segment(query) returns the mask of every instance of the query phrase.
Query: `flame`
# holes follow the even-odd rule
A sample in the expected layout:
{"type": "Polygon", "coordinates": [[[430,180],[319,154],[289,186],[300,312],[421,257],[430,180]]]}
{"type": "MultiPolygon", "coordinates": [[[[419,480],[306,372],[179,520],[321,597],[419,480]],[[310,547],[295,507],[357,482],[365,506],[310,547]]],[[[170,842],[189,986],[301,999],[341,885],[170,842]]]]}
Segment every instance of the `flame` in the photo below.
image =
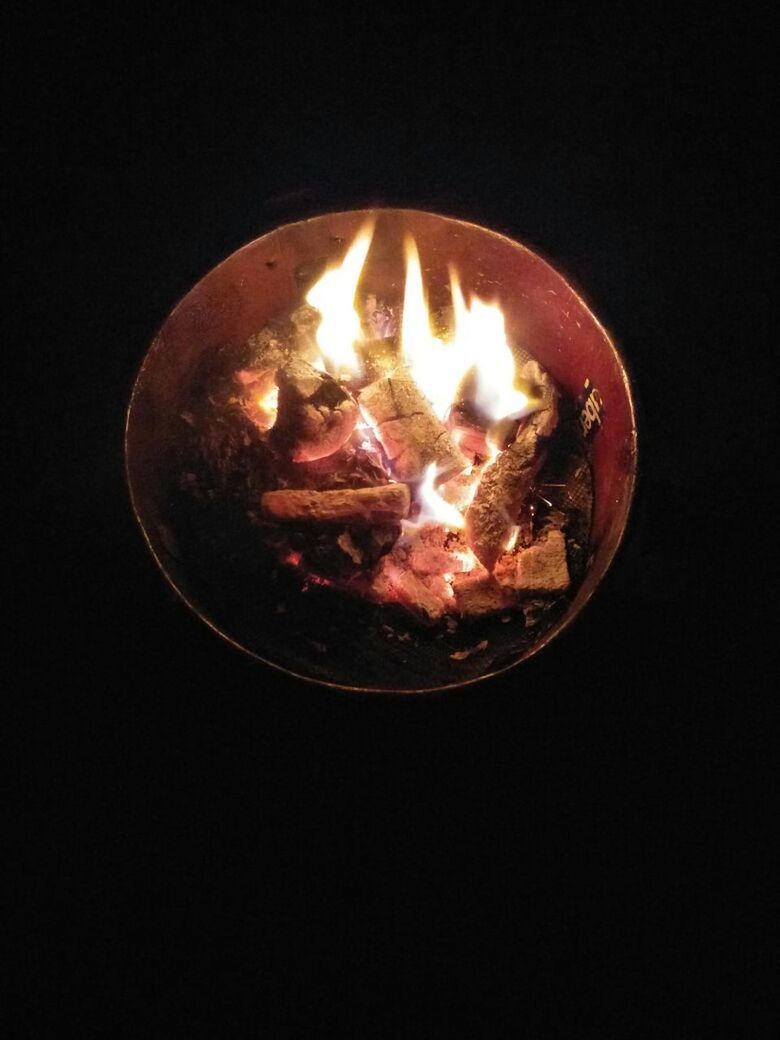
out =
{"type": "Polygon", "coordinates": [[[488,303],[476,296],[472,296],[467,306],[456,270],[450,266],[450,278],[455,326],[455,339],[462,347],[463,353],[471,359],[475,377],[474,403],[492,424],[486,438],[493,457],[502,449],[499,442],[501,420],[521,418],[535,407],[528,395],[515,386],[516,373],[515,358],[506,338],[504,315],[498,303],[488,303]]]}
{"type": "Polygon", "coordinates": [[[513,525],[510,531],[504,547],[504,552],[512,552],[516,546],[520,530],[520,525],[513,525]]]}
{"type": "Polygon", "coordinates": [[[470,363],[463,344],[457,340],[446,343],[434,336],[431,327],[428,307],[423,286],[419,256],[415,241],[407,235],[404,241],[406,261],[406,275],[401,333],[401,344],[404,360],[418,386],[431,403],[435,412],[440,419],[444,419],[454,399],[458,386],[469,367],[470,363]]]}
{"type": "Polygon", "coordinates": [[[370,219],[359,230],[340,265],[327,270],[308,292],[305,300],[320,312],[322,317],[316,333],[317,343],[322,353],[325,366],[329,372],[338,378],[350,378],[361,374],[361,365],[354,349],[354,343],[363,339],[360,316],[355,307],[355,299],[359,280],[374,232],[375,219],[370,219]]]}
{"type": "Polygon", "coordinates": [[[418,488],[417,495],[421,508],[417,523],[422,524],[428,522],[438,523],[452,530],[465,528],[465,522],[462,515],[455,506],[448,502],[439,495],[435,487],[435,479],[437,475],[437,467],[435,463],[431,463],[425,470],[422,481],[418,488]]]}
{"type": "MultiPolygon", "coordinates": [[[[466,374],[473,370],[475,376],[474,389],[475,404],[492,426],[507,418],[518,418],[534,409],[529,397],[515,386],[515,358],[506,338],[504,315],[498,303],[489,303],[474,295],[466,302],[457,273],[453,267],[449,268],[452,298],[454,327],[452,336],[446,343],[432,333],[429,311],[423,285],[419,254],[414,240],[408,235],[405,239],[406,273],[401,339],[404,359],[420,389],[431,402],[438,417],[444,419],[466,374]]],[[[497,437],[487,436],[492,454],[496,455],[500,449],[497,437]]]]}

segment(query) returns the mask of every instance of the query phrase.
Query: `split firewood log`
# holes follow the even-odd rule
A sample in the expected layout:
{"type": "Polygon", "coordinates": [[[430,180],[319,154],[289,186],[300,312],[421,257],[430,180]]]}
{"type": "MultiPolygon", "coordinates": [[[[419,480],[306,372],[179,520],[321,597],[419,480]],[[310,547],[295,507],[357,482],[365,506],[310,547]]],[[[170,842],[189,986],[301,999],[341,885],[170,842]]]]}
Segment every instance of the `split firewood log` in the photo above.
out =
{"type": "Polygon", "coordinates": [[[435,463],[441,479],[464,469],[469,462],[452,441],[448,431],[435,414],[430,403],[417,386],[407,368],[402,367],[393,371],[389,376],[378,379],[363,389],[359,396],[360,407],[373,428],[388,457],[394,475],[400,480],[414,480],[420,477],[429,464],[435,463]]]}
{"type": "Polygon", "coordinates": [[[488,571],[492,571],[507,542],[510,532],[546,458],[547,442],[556,429],[558,420],[557,396],[550,381],[535,362],[530,362],[527,368],[540,388],[541,407],[522,424],[514,442],[499,455],[495,462],[485,468],[472,502],[465,514],[467,541],[476,556],[488,571]]]}
{"type": "Polygon", "coordinates": [[[274,442],[295,462],[308,462],[326,457],[337,451],[351,436],[359,417],[358,406],[345,389],[329,375],[315,369],[305,361],[293,360],[280,367],[276,374],[276,382],[279,388],[278,413],[273,432],[274,442]]]}
{"type": "Polygon", "coordinates": [[[377,487],[361,488],[347,488],[323,491],[299,490],[282,490],[267,492],[261,496],[260,507],[262,515],[269,520],[303,523],[340,524],[344,526],[384,524],[402,519],[408,516],[410,505],[410,493],[407,484],[395,483],[377,487]]]}

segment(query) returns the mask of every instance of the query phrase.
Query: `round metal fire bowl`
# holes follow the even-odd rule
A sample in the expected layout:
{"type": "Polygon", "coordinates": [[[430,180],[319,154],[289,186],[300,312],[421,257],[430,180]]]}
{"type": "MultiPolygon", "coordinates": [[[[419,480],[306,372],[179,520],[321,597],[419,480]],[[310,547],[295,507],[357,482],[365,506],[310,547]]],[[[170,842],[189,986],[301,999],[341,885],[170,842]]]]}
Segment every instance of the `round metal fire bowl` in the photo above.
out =
{"type": "Polygon", "coordinates": [[[283,226],[242,247],[202,278],[170,313],[147,352],[133,389],[126,422],[126,469],[132,505],[148,546],[163,574],[180,597],[203,621],[238,649],[286,673],[318,683],[361,692],[419,693],[458,687],[508,670],[549,644],[582,611],[609,568],[624,533],[635,483],[636,435],[634,407],[626,369],[609,335],[577,292],[546,261],[525,246],[498,233],[461,220],[415,210],[383,209],[333,213],[283,226]],[[400,297],[403,285],[403,236],[409,231],[416,239],[433,305],[448,283],[447,264],[455,264],[465,291],[500,301],[506,316],[508,339],[521,345],[547,369],[565,394],[581,403],[595,485],[589,568],[575,595],[551,627],[531,645],[518,627],[495,620],[478,632],[460,634],[461,644],[488,638],[488,651],[453,661],[449,642],[414,631],[400,640],[402,622],[390,638],[371,605],[326,588],[296,597],[270,577],[247,587],[204,580],[197,561],[181,551],[170,506],[170,482],[159,462],[175,433],[183,390],[201,355],[224,344],[238,343],[302,302],[301,273],[338,257],[372,211],[378,220],[360,289],[385,298],[400,297]]]}

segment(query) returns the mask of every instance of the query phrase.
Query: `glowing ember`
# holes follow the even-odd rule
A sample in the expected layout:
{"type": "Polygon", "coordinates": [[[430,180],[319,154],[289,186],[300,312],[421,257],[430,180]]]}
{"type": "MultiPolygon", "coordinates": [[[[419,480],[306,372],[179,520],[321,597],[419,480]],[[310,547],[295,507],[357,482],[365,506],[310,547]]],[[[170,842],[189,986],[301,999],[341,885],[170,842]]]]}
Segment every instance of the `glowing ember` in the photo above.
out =
{"type": "Polygon", "coordinates": [[[271,429],[275,425],[278,409],[278,388],[274,382],[274,370],[268,370],[257,373],[245,370],[234,374],[234,380],[248,392],[244,398],[243,408],[247,416],[260,431],[265,432],[271,429]]]}
{"type": "Polygon", "coordinates": [[[266,418],[265,428],[270,429],[273,425],[276,418],[278,406],[278,387],[274,386],[264,394],[258,397],[256,402],[259,412],[266,418]]]}
{"type": "Polygon", "coordinates": [[[308,292],[306,301],[321,312],[322,318],[316,334],[317,343],[323,355],[325,367],[334,377],[347,379],[360,374],[361,366],[353,345],[363,338],[359,313],[355,308],[355,298],[360,277],[373,235],[375,221],[371,220],[364,225],[349,248],[341,264],[326,271],[308,292]]]}

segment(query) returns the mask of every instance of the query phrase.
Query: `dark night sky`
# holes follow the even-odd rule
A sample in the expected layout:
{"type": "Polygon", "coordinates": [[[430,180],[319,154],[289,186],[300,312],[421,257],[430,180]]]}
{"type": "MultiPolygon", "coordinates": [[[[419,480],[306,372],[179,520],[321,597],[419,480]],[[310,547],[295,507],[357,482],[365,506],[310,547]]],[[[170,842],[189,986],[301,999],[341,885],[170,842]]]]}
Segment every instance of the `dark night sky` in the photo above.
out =
{"type": "Polygon", "coordinates": [[[312,1036],[332,1024],[344,1035],[449,1036],[450,1015],[472,1035],[708,1036],[718,1021],[734,1036],[750,1011],[766,1022],[766,993],[760,982],[769,876],[764,810],[772,798],[769,627],[758,610],[767,596],[749,550],[762,544],[771,474],[765,364],[774,351],[764,303],[769,297],[769,54],[758,19],[718,5],[669,19],[575,18],[546,11],[542,29],[524,9],[405,19],[383,9],[362,24],[283,6],[253,28],[235,13],[212,19],[180,9],[84,15],[19,24],[6,137],[13,191],[6,237],[24,377],[11,409],[22,422],[23,578],[16,590],[18,688],[33,714],[17,774],[28,873],[18,901],[30,949],[22,1009],[31,1037],[41,1008],[87,1035],[239,1035],[312,1036]],[[477,220],[535,246],[578,284],[624,351],[640,404],[640,486],[626,545],[597,598],[571,631],[522,669],[464,694],[412,702],[344,697],[274,676],[219,642],[171,596],[149,558],[130,512],[123,483],[122,422],[133,379],[151,337],[172,305],[212,266],[247,240],[289,218],[372,203],[412,205],[477,220]]]}

